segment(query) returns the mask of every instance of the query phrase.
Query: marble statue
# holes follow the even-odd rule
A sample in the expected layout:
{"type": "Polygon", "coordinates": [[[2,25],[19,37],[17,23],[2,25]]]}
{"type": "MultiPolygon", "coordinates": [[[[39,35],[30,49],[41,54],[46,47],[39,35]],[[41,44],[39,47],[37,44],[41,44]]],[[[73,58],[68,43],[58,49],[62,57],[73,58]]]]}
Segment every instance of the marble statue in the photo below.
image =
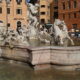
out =
{"type": "Polygon", "coordinates": [[[41,42],[50,43],[50,38],[51,40],[50,36],[51,37],[49,33],[47,33],[46,28],[42,30],[40,30],[40,26],[41,28],[42,26],[39,22],[39,20],[37,16],[39,11],[38,12],[39,4],[36,4],[34,5],[30,3],[26,4],[28,5],[28,14],[27,12],[28,18],[28,23],[29,21],[28,26],[29,29],[28,30],[29,39],[37,39],[41,41],[41,42]]]}
{"type": "Polygon", "coordinates": [[[39,13],[38,12],[39,5],[37,4],[34,5],[30,3],[26,4],[28,5],[28,14],[27,14],[31,23],[30,25],[37,27],[36,26],[36,25],[38,21],[37,16],[35,16],[39,13]]]}
{"type": "Polygon", "coordinates": [[[9,45],[10,47],[17,46],[21,46],[19,45],[24,46],[29,46],[29,43],[27,37],[27,30],[24,28],[20,28],[20,34],[17,33],[19,32],[12,30],[8,30],[7,36],[5,40],[5,45],[9,45]]]}
{"type": "Polygon", "coordinates": [[[5,45],[10,45],[8,46],[12,47],[16,44],[18,44],[17,40],[18,42],[17,37],[17,32],[13,30],[8,30],[6,37],[4,43],[5,41],[5,45]]]}
{"type": "Polygon", "coordinates": [[[57,40],[57,43],[63,45],[64,44],[64,40],[69,39],[70,40],[72,45],[74,45],[74,43],[72,39],[70,37],[68,33],[68,30],[66,25],[65,22],[58,19],[55,19],[54,26],[54,37],[56,42],[57,40]]]}
{"type": "Polygon", "coordinates": [[[41,42],[48,43],[50,44],[51,38],[51,36],[48,32],[46,28],[45,28],[39,31],[39,38],[41,42]]]}
{"type": "Polygon", "coordinates": [[[0,22],[0,45],[4,45],[4,40],[6,36],[6,30],[3,22],[0,22]]]}
{"type": "Polygon", "coordinates": [[[28,19],[28,26],[29,30],[28,28],[29,32],[28,30],[29,39],[37,39],[38,37],[38,31],[37,26],[39,23],[37,16],[38,12],[39,5],[37,4],[34,5],[30,3],[26,4],[28,5],[28,9],[27,13],[28,19]]]}
{"type": "Polygon", "coordinates": [[[28,32],[27,28],[23,27],[22,27],[20,31],[21,31],[21,35],[17,35],[17,39],[19,40],[19,44],[25,46],[29,46],[29,44],[27,32],[28,32]]]}

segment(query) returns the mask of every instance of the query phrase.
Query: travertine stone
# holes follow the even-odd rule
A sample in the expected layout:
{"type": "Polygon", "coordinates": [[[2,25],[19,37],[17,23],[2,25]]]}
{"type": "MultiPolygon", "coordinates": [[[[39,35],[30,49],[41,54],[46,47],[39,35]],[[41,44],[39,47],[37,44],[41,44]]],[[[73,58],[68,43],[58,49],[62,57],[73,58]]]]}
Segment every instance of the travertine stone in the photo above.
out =
{"type": "Polygon", "coordinates": [[[37,67],[34,67],[34,69],[38,67],[39,68],[40,67],[40,68],[44,66],[41,66],[39,65],[45,64],[49,64],[49,63],[57,65],[64,65],[59,67],[62,68],[60,67],[64,67],[64,69],[68,69],[67,68],[69,69],[74,68],[72,70],[76,68],[77,67],[73,67],[71,66],[77,65],[75,66],[80,65],[80,47],[54,47],[50,46],[48,47],[44,47],[30,48],[31,52],[30,54],[31,56],[30,60],[31,59],[30,61],[32,65],[36,65],[37,67]],[[70,65],[71,67],[69,67],[70,65]]]}
{"type": "Polygon", "coordinates": [[[31,47],[17,46],[12,48],[12,49],[7,46],[3,46],[2,48],[1,46],[2,52],[1,57],[7,58],[12,60],[25,61],[31,63],[34,67],[35,70],[44,69],[50,68],[50,64],[54,64],[53,65],[58,67],[55,68],[60,69],[64,68],[62,69],[66,70],[68,69],[71,70],[71,69],[74,70],[80,68],[80,47],[54,47],[50,46],[46,47],[37,47],[33,48],[31,47]]]}
{"type": "Polygon", "coordinates": [[[28,52],[26,48],[16,47],[12,48],[12,49],[7,46],[8,47],[2,47],[2,55],[1,56],[5,58],[16,60],[22,61],[26,61],[27,63],[28,59],[28,56],[29,58],[28,52]]]}

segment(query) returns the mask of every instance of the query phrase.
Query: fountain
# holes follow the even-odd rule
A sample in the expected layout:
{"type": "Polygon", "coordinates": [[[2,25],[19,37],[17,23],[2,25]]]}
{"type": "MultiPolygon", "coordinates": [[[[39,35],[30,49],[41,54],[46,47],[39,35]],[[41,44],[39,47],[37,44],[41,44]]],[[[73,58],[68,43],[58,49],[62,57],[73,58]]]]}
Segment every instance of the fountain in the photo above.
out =
{"type": "Polygon", "coordinates": [[[29,32],[28,30],[29,39],[38,39],[38,32],[37,28],[38,20],[36,15],[38,14],[38,9],[39,5],[37,4],[35,4],[35,7],[33,4],[29,3],[27,4],[28,6],[28,14],[27,12],[28,20],[29,21],[28,24],[29,32]]]}
{"type": "Polygon", "coordinates": [[[3,40],[5,39],[6,31],[5,27],[3,22],[0,22],[0,44],[3,45],[4,45],[4,41],[3,40]]]}
{"type": "MultiPolygon", "coordinates": [[[[1,52],[2,50],[0,57],[6,58],[11,60],[21,61],[29,63],[32,65],[33,65],[34,69],[36,69],[36,70],[49,68],[53,66],[55,67],[55,65],[57,69],[72,70],[70,69],[74,70],[78,68],[80,68],[80,47],[74,47],[76,46],[71,47],[67,47],[67,43],[68,44],[66,41],[66,46],[64,43],[68,38],[73,46],[74,44],[74,43],[70,36],[69,37],[67,26],[66,27],[65,22],[58,19],[55,20],[54,25],[51,25],[50,29],[49,27],[49,31],[46,27],[42,27],[44,26],[40,24],[38,18],[37,19],[39,5],[37,4],[34,5],[30,3],[27,3],[28,9],[28,14],[27,12],[28,18],[28,25],[26,29],[24,26],[23,26],[17,29],[19,30],[15,31],[8,28],[8,31],[6,35],[5,31],[6,33],[5,29],[2,29],[4,28],[0,26],[0,38],[1,52]],[[49,46],[45,46],[45,45],[40,47],[39,44],[41,44],[42,43],[49,44],[49,46]],[[37,46],[35,46],[33,47],[32,41],[35,41],[34,45],[35,44],[36,44],[37,42],[37,44],[37,46]],[[38,42],[39,42],[38,44],[37,41],[38,42]],[[57,46],[54,46],[55,45],[57,46]]],[[[10,61],[12,62],[14,61],[10,61]]]]}

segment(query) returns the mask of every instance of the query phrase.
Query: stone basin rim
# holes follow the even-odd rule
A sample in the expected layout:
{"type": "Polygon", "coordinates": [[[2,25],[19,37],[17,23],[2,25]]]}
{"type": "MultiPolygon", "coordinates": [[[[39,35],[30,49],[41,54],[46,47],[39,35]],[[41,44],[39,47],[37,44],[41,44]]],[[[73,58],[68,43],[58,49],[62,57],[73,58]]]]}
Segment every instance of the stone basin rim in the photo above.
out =
{"type": "Polygon", "coordinates": [[[46,49],[54,50],[52,49],[57,50],[61,50],[65,51],[66,50],[71,50],[69,51],[73,50],[71,51],[80,50],[80,46],[77,46],[73,47],[75,46],[70,47],[66,47],[56,46],[44,46],[42,47],[27,47],[28,49],[33,51],[38,50],[48,50],[46,49]]]}
{"type": "Polygon", "coordinates": [[[60,65],[64,64],[66,67],[70,65],[73,66],[79,64],[80,66],[80,56],[79,58],[80,52],[80,46],[65,47],[57,46],[49,46],[37,47],[33,47],[27,46],[29,47],[21,46],[15,46],[12,48],[11,48],[8,46],[1,46],[2,50],[3,50],[1,56],[2,57],[14,60],[21,61],[23,60],[23,63],[25,61],[29,63],[34,66],[35,64],[34,70],[37,66],[39,69],[39,65],[43,67],[45,66],[46,67],[45,65],[48,64],[51,66],[51,62],[52,64],[56,64],[60,65]],[[11,52],[9,56],[8,49],[10,53],[11,52]],[[44,57],[45,55],[45,61],[44,59],[43,55],[44,57]],[[61,56],[59,55],[63,55],[61,56]],[[75,63],[74,61],[75,59],[75,63]],[[64,58],[63,56],[64,55],[64,58]]]}
{"type": "MultiPolygon", "coordinates": [[[[23,49],[34,50],[32,51],[37,50],[43,50],[44,48],[44,50],[48,49],[52,50],[53,49],[58,50],[56,49],[63,50],[80,50],[80,46],[75,46],[67,47],[55,46],[41,46],[37,47],[27,46],[17,46],[17,45],[11,48],[19,48],[23,49]]],[[[0,46],[3,47],[10,47],[8,46],[0,46]]]]}

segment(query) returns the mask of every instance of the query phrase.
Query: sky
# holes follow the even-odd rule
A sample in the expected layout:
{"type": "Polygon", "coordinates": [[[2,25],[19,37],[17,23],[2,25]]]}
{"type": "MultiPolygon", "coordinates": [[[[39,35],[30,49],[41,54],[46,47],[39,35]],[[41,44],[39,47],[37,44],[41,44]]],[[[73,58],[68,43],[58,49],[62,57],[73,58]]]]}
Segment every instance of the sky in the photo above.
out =
{"type": "Polygon", "coordinates": [[[29,2],[35,4],[36,1],[37,3],[37,0],[26,0],[29,4],[29,2]]]}
{"type": "Polygon", "coordinates": [[[30,2],[30,0],[25,0],[28,2],[30,2]]]}

